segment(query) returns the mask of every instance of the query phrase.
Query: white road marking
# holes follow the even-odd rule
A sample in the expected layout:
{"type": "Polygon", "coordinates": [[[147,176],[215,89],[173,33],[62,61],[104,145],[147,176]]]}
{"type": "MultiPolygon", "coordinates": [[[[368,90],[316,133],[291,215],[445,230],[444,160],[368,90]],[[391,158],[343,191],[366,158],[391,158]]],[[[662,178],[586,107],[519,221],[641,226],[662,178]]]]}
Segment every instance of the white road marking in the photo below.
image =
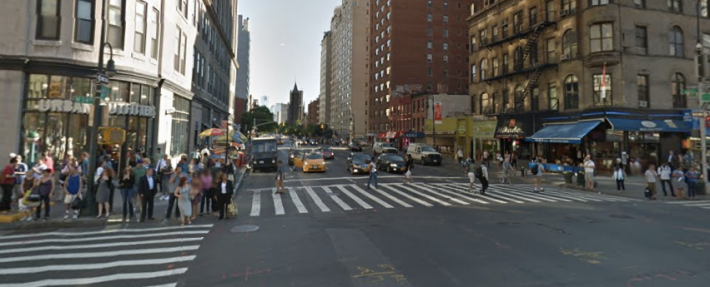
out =
{"type": "Polygon", "coordinates": [[[376,192],[385,197],[395,202],[404,207],[408,208],[412,208],[413,206],[399,199],[380,189],[374,189],[376,192]]]}
{"type": "Polygon", "coordinates": [[[106,229],[98,231],[76,232],[56,232],[36,233],[30,234],[8,235],[0,237],[0,240],[4,240],[21,238],[42,237],[56,236],[73,237],[81,237],[91,235],[107,234],[118,233],[139,233],[156,231],[175,230],[187,229],[210,228],[214,225],[212,224],[204,224],[202,225],[188,225],[182,226],[160,227],[153,228],[131,229],[106,229]]]}
{"type": "Polygon", "coordinates": [[[306,208],[300,199],[295,189],[293,188],[289,188],[289,194],[299,213],[308,213],[307,209],[306,208]]]}
{"type": "MultiPolygon", "coordinates": [[[[515,200],[516,199],[502,197],[495,194],[491,194],[490,191],[492,190],[492,186],[489,186],[489,188],[486,192],[486,193],[482,195],[480,194],[476,195],[483,199],[494,201],[500,203],[511,203],[509,202],[518,203],[524,203],[523,201],[515,200]]],[[[456,184],[448,184],[447,186],[454,188],[462,188],[457,186],[456,185],[456,184]]]]}
{"type": "Polygon", "coordinates": [[[407,187],[402,186],[401,188],[415,194],[428,199],[431,201],[433,201],[438,203],[444,206],[451,206],[451,204],[447,202],[442,201],[436,198],[431,196],[412,189],[407,187]]]}
{"type": "MultiPolygon", "coordinates": [[[[78,286],[102,283],[106,282],[122,280],[150,279],[162,277],[166,277],[183,274],[187,271],[187,268],[180,268],[175,269],[153,272],[133,273],[115,274],[97,277],[70,279],[47,279],[39,281],[29,282],[18,284],[20,286],[27,287],[58,286],[78,286]]],[[[16,284],[0,284],[1,287],[19,286],[16,284]]]]}
{"type": "Polygon", "coordinates": [[[40,239],[9,242],[0,242],[0,247],[6,246],[17,245],[39,244],[50,243],[70,243],[92,241],[130,239],[154,237],[167,237],[187,235],[192,235],[205,234],[209,233],[209,230],[189,230],[185,231],[179,231],[158,233],[144,234],[119,235],[96,237],[74,238],[62,238],[40,239]]]}
{"type": "Polygon", "coordinates": [[[411,200],[427,207],[433,207],[433,205],[429,203],[418,198],[412,196],[408,194],[395,189],[393,187],[385,185],[382,186],[402,196],[411,200]]]}
{"type": "Polygon", "coordinates": [[[342,193],[346,195],[352,199],[362,207],[366,209],[373,209],[373,207],[346,189],[345,188],[344,186],[340,185],[337,186],[337,188],[341,190],[342,193]]]}
{"type": "Polygon", "coordinates": [[[386,208],[394,208],[393,206],[385,202],[369,193],[364,190],[358,186],[353,184],[354,185],[349,185],[356,190],[361,194],[376,202],[386,208]]]}
{"type": "Polygon", "coordinates": [[[520,196],[529,197],[534,197],[534,198],[550,202],[555,202],[559,201],[568,202],[572,202],[572,200],[564,198],[552,196],[552,195],[545,194],[545,192],[539,193],[531,193],[525,192],[515,188],[509,187],[498,186],[499,189],[503,189],[506,193],[512,193],[516,194],[520,196]]]}
{"type": "Polygon", "coordinates": [[[75,271],[96,270],[119,267],[130,266],[136,266],[155,265],[173,263],[177,263],[194,260],[196,257],[194,254],[189,256],[184,256],[168,258],[150,259],[130,260],[101,263],[79,264],[56,265],[38,266],[15,268],[10,268],[0,269],[0,275],[34,274],[35,273],[63,271],[75,271]]]}
{"type": "Polygon", "coordinates": [[[177,283],[169,283],[167,284],[159,285],[147,286],[143,286],[146,287],[176,287],[177,285],[177,283]]]}
{"type": "Polygon", "coordinates": [[[253,194],[252,207],[250,216],[255,217],[260,215],[261,203],[261,190],[255,190],[253,194]]]}
{"type": "Polygon", "coordinates": [[[344,210],[348,211],[353,209],[348,205],[341,199],[335,194],[332,191],[329,187],[325,186],[321,187],[326,193],[330,195],[331,199],[344,210]]]}
{"type": "MultiPolygon", "coordinates": [[[[491,188],[490,187],[490,191],[494,191],[494,195],[502,197],[507,197],[520,200],[532,202],[536,203],[540,203],[541,201],[535,198],[530,197],[517,194],[508,190],[504,189],[499,186],[495,186],[491,188]]],[[[557,201],[552,201],[555,202],[557,201]]]]}
{"type": "Polygon", "coordinates": [[[166,253],[188,251],[197,250],[200,245],[190,245],[188,246],[163,248],[143,249],[136,249],[112,251],[102,252],[80,253],[45,254],[44,255],[22,256],[17,256],[2,258],[0,258],[0,263],[4,263],[26,261],[40,260],[63,259],[99,258],[104,257],[110,257],[130,255],[141,255],[157,253],[166,253]]]}
{"type": "Polygon", "coordinates": [[[450,195],[459,197],[464,199],[483,204],[489,204],[488,202],[475,198],[463,195],[463,194],[457,192],[453,192],[448,190],[443,187],[438,187],[426,184],[420,184],[420,185],[446,193],[450,195]]]}
{"type": "MultiPolygon", "coordinates": [[[[367,180],[369,177],[361,176],[354,176],[350,177],[336,177],[314,178],[308,178],[288,180],[284,180],[284,182],[298,182],[319,181],[331,181],[336,180],[334,181],[353,180],[367,180]]],[[[417,176],[416,179],[461,179],[461,177],[450,177],[428,176],[417,176]]],[[[377,177],[380,179],[385,178],[395,178],[400,179],[403,177],[399,175],[381,175],[377,177]]]]}
{"type": "Polygon", "coordinates": [[[330,210],[324,203],[311,187],[307,186],[305,188],[308,194],[315,203],[321,210],[323,212],[330,212],[330,210]]]}
{"type": "Polygon", "coordinates": [[[68,250],[85,249],[129,246],[144,245],[157,244],[186,242],[201,241],[204,237],[197,237],[195,238],[175,238],[154,240],[142,241],[135,241],[113,242],[109,243],[87,244],[78,245],[58,246],[54,245],[23,248],[11,249],[6,249],[0,250],[0,254],[43,251],[56,250],[68,250]]]}
{"type": "Polygon", "coordinates": [[[278,215],[284,215],[285,213],[284,207],[281,199],[281,195],[275,193],[276,189],[277,188],[273,188],[270,193],[271,193],[275,208],[275,214],[278,215]]]}
{"type": "MultiPolygon", "coordinates": [[[[423,191],[427,193],[432,194],[435,196],[438,196],[451,201],[464,205],[470,205],[470,203],[454,198],[447,194],[440,193],[435,191],[430,188],[423,188],[427,186],[422,184],[418,184],[416,185],[408,185],[412,188],[418,188],[423,191]]],[[[397,183],[399,184],[394,184],[403,187],[407,185],[397,183]]]]}

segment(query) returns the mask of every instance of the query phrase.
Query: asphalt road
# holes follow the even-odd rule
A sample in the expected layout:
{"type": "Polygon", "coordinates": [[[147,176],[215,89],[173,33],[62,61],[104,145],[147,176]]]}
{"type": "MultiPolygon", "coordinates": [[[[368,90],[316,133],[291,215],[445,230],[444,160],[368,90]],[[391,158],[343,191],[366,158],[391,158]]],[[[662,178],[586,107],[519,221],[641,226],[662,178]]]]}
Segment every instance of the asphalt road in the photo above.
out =
{"type": "MultiPolygon", "coordinates": [[[[237,220],[206,222],[184,229],[172,226],[132,224],[113,230],[61,230],[54,234],[49,230],[0,234],[0,286],[318,286],[330,287],[413,286],[421,287],[470,286],[707,286],[710,281],[710,234],[708,210],[695,207],[550,188],[541,194],[531,194],[529,186],[492,186],[489,196],[463,194],[465,180],[454,166],[428,167],[416,165],[414,185],[402,185],[402,175],[381,176],[378,189],[366,190],[367,176],[351,176],[345,170],[346,151],[336,151],[336,159],[328,162],[328,172],[321,174],[303,174],[300,170],[286,172],[288,194],[274,197],[272,190],[274,173],[253,173],[248,176],[237,197],[240,215],[237,220]]],[[[287,151],[285,147],[280,154],[285,163],[287,151]]]]}

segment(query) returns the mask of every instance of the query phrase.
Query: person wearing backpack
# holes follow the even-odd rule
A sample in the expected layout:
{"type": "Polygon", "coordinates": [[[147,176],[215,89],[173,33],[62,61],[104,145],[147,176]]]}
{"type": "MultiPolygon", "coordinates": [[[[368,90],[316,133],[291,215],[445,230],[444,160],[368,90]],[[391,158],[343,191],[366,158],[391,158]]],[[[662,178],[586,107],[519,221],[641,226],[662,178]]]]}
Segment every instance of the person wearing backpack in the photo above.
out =
{"type": "Polygon", "coordinates": [[[534,190],[532,190],[536,193],[544,191],[544,188],[541,187],[542,176],[545,170],[543,165],[541,164],[541,160],[537,159],[535,163],[531,168],[531,172],[533,176],[535,176],[534,186],[534,190]]]}
{"type": "Polygon", "coordinates": [[[489,185],[489,177],[487,167],[481,161],[481,163],[476,169],[476,176],[479,180],[481,183],[481,189],[480,194],[484,195],[489,185]]]}

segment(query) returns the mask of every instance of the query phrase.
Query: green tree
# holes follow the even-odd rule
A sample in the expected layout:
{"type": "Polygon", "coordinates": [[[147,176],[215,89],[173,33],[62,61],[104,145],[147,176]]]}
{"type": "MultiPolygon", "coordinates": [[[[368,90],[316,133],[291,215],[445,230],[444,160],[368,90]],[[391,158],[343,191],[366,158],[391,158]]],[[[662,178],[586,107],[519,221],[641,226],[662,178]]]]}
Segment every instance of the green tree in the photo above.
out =
{"type": "Polygon", "coordinates": [[[273,113],[269,109],[264,106],[260,106],[254,108],[247,112],[242,115],[242,125],[243,129],[242,132],[246,133],[250,132],[253,127],[254,119],[256,119],[257,131],[265,131],[267,132],[274,131],[278,128],[278,124],[273,121],[273,113]]]}

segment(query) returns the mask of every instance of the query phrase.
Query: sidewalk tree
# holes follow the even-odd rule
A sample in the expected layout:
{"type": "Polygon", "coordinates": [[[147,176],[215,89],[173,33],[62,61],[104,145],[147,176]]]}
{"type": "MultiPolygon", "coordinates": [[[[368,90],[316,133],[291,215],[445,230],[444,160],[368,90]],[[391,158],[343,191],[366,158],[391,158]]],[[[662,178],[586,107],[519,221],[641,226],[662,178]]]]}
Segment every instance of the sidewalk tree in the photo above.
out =
{"type": "MultiPolygon", "coordinates": [[[[250,110],[242,115],[242,125],[244,128],[243,132],[248,133],[253,127],[254,119],[256,119],[257,126],[261,123],[265,123],[273,121],[273,114],[267,107],[263,106],[258,106],[260,107],[255,107],[250,110]]],[[[278,126],[274,121],[270,123],[261,125],[258,128],[259,131],[275,131],[278,126]]]]}

